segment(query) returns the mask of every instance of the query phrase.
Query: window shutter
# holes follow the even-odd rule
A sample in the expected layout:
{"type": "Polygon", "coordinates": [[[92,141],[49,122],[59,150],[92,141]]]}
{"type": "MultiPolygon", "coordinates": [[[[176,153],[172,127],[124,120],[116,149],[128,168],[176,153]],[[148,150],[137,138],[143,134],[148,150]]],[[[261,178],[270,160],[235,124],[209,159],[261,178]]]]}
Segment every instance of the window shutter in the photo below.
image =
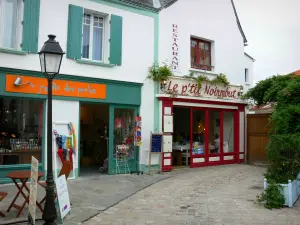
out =
{"type": "Polygon", "coordinates": [[[83,11],[83,8],[78,6],[73,5],[69,4],[68,26],[67,47],[67,58],[78,59],[82,58],[81,57],[81,53],[82,33],[83,11]]]}
{"type": "Polygon", "coordinates": [[[122,61],[122,17],[114,15],[111,15],[110,28],[110,59],[109,57],[110,64],[119,65],[121,65],[122,61]]]}
{"type": "Polygon", "coordinates": [[[40,0],[25,0],[24,3],[24,7],[23,28],[22,50],[25,51],[33,53],[37,53],[38,51],[38,44],[39,24],[40,4],[40,0]]]}

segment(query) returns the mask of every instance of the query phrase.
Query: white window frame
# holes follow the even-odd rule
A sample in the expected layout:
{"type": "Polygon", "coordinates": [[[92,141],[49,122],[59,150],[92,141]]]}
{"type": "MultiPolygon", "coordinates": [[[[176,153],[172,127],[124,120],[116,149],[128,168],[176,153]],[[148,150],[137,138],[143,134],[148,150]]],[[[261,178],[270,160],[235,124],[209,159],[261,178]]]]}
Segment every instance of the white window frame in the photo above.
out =
{"type": "Polygon", "coordinates": [[[249,69],[247,68],[245,68],[245,84],[248,84],[249,82],[249,69]]]}
{"type": "MultiPolygon", "coordinates": [[[[18,0],[18,4],[17,21],[17,29],[16,48],[9,48],[7,49],[17,50],[21,50],[23,30],[23,24],[24,8],[24,4],[23,0],[18,0]]],[[[4,30],[4,22],[3,24],[5,12],[4,7],[4,1],[6,0],[0,0],[0,48],[7,48],[3,46],[4,30]]]]}
{"type": "Polygon", "coordinates": [[[81,58],[84,60],[88,60],[92,61],[105,63],[108,59],[108,53],[107,55],[108,49],[108,39],[109,39],[108,35],[109,31],[108,26],[109,28],[109,23],[108,14],[97,12],[90,10],[84,9],[84,12],[83,16],[84,18],[84,14],[89,14],[91,17],[90,23],[90,27],[89,54],[89,58],[83,58],[83,31],[84,23],[84,19],[83,17],[82,28],[82,35],[81,58]],[[93,60],[93,40],[94,22],[94,16],[100,17],[103,19],[103,23],[102,42],[102,60],[93,60]]]}

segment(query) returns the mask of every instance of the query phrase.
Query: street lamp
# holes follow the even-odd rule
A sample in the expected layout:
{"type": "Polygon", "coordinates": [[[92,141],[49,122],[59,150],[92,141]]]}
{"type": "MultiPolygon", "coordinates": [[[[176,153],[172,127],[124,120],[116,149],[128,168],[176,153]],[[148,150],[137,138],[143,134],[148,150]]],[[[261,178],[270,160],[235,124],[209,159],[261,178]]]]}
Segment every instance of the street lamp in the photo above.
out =
{"type": "Polygon", "coordinates": [[[43,216],[42,216],[45,222],[44,225],[55,225],[56,223],[55,221],[57,217],[55,204],[54,199],[54,181],[53,177],[52,154],[52,93],[52,82],[55,77],[59,72],[63,55],[65,54],[57,41],[55,41],[56,35],[48,35],[48,40],[44,44],[42,48],[39,53],[41,67],[41,71],[48,80],[48,94],[47,117],[47,165],[46,194],[46,198],[43,216]]]}

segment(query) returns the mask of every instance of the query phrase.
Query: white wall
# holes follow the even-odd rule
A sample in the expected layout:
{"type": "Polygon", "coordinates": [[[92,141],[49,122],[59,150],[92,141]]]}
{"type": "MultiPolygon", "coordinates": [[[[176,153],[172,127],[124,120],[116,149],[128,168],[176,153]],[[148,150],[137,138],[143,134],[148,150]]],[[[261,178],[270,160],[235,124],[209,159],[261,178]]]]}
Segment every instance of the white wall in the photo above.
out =
{"type": "MultiPolygon", "coordinates": [[[[52,113],[53,113],[52,117],[53,122],[67,122],[67,123],[71,122],[73,123],[76,134],[77,147],[75,157],[73,157],[74,162],[75,166],[73,171],[78,168],[78,157],[79,139],[78,141],[79,133],[79,102],[77,101],[71,101],[53,100],[52,105],[52,113]]],[[[65,125],[55,125],[57,126],[52,128],[57,130],[59,134],[64,135],[68,135],[68,127],[65,125]]],[[[55,144],[53,147],[54,154],[53,152],[53,166],[54,164],[54,155],[56,155],[57,169],[60,170],[62,166],[60,159],[57,155],[55,151],[57,150],[55,144]]],[[[45,144],[45,154],[47,151],[47,121],[45,123],[45,135],[46,133],[45,139],[46,137],[45,144]]],[[[45,160],[45,170],[47,170],[47,159],[46,157],[45,160]]],[[[46,113],[47,111],[47,106],[46,108],[46,113]]],[[[47,116],[46,115],[46,120],[47,120],[47,116]]],[[[47,100],[46,103],[47,105],[47,100]]],[[[47,153],[46,156],[47,157],[47,153]]]]}
{"type": "Polygon", "coordinates": [[[169,63],[171,63],[172,55],[172,45],[173,41],[172,36],[172,25],[174,24],[178,25],[178,32],[179,38],[178,42],[179,48],[179,66],[178,75],[186,75],[190,73],[190,37],[193,36],[213,41],[212,48],[212,56],[214,69],[213,73],[225,73],[232,84],[244,84],[244,45],[242,36],[239,30],[230,0],[180,0],[169,7],[161,11],[160,16],[160,27],[159,31],[160,35],[159,42],[159,56],[160,62],[167,59],[169,63]]]}
{"type": "MultiPolygon", "coordinates": [[[[40,13],[39,40],[38,49],[40,49],[48,38],[47,34],[55,34],[63,50],[66,51],[67,40],[68,10],[68,5],[72,4],[96,11],[105,13],[118,15],[123,17],[123,38],[122,61],[122,65],[118,67],[108,68],[92,65],[88,65],[78,64],[75,60],[68,59],[64,56],[60,73],[64,74],[77,75],[89,77],[93,77],[125,81],[138,82],[142,83],[147,75],[148,67],[153,64],[154,54],[154,19],[149,17],[104,5],[88,0],[54,0],[52,1],[42,0],[40,4],[40,13]]],[[[0,53],[0,57],[1,67],[15,68],[19,69],[40,71],[40,64],[38,56],[33,54],[27,55],[17,55],[0,53]]]]}
{"type": "Polygon", "coordinates": [[[253,87],[254,83],[253,84],[254,76],[254,64],[253,60],[246,55],[244,55],[244,64],[246,69],[247,67],[248,71],[248,75],[249,79],[248,77],[249,82],[247,83],[245,83],[245,79],[243,84],[244,86],[244,92],[247,92],[248,89],[252,87],[253,87]]]}

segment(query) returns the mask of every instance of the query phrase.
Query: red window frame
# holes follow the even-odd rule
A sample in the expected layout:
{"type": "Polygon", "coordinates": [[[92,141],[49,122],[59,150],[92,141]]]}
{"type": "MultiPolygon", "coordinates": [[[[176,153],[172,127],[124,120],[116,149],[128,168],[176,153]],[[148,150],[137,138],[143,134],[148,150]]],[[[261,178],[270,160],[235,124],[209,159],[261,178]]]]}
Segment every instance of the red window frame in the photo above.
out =
{"type": "Polygon", "coordinates": [[[190,42],[191,50],[191,67],[197,69],[199,69],[211,71],[213,67],[211,61],[211,42],[207,41],[201,39],[191,38],[191,44],[190,42]],[[196,43],[196,62],[192,62],[192,42],[195,41],[196,43]],[[209,62],[205,64],[201,63],[201,54],[204,59],[205,60],[208,56],[209,58],[209,62]],[[209,47],[209,49],[203,49],[201,48],[201,44],[205,45],[209,47]],[[209,54],[206,53],[209,51],[209,54]]]}

